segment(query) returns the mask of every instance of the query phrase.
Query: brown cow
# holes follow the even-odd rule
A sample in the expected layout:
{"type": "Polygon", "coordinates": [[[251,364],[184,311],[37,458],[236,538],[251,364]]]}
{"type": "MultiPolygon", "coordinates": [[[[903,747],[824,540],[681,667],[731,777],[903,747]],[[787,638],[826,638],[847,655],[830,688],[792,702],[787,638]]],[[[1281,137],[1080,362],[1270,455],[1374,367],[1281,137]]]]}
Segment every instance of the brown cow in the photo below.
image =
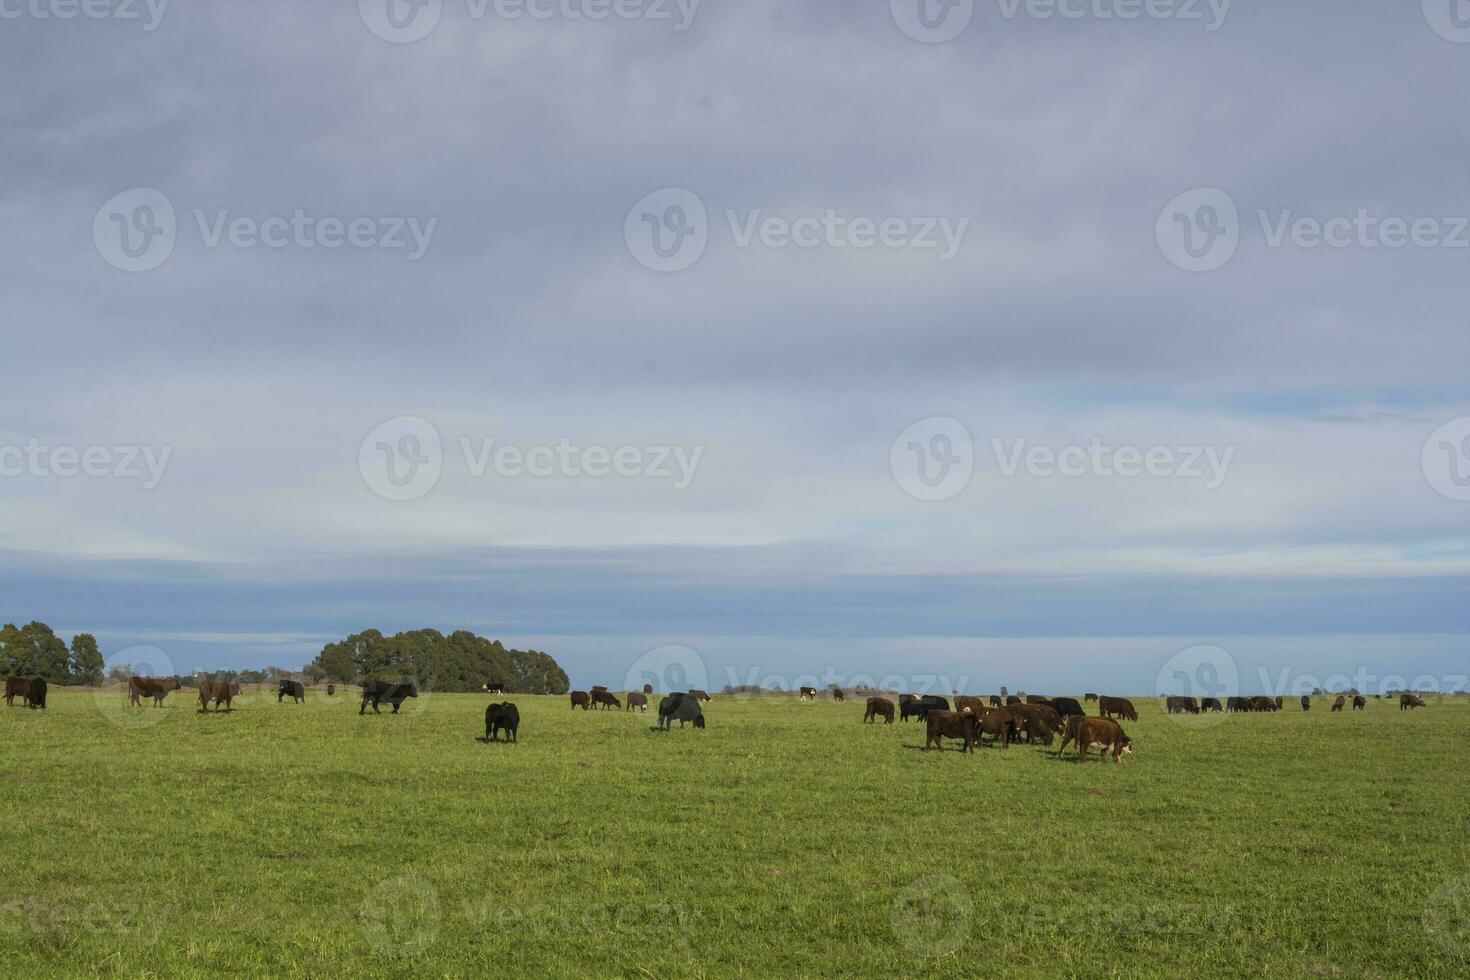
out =
{"type": "Polygon", "coordinates": [[[982,711],[979,716],[977,738],[983,733],[993,736],[998,740],[1002,748],[1008,748],[1010,740],[1019,736],[1020,720],[1012,708],[989,708],[982,711]]]}
{"type": "Polygon", "coordinates": [[[1058,759],[1069,743],[1076,742],[1079,761],[1085,763],[1087,750],[1094,747],[1102,751],[1100,761],[1104,761],[1110,751],[1115,763],[1120,763],[1122,754],[1132,754],[1131,741],[1118,723],[1108,718],[1094,718],[1083,716],[1070,716],[1058,752],[1058,759]]]}
{"type": "Polygon", "coordinates": [[[326,690],[327,696],[334,696],[335,692],[335,685],[328,683],[326,690]]]}
{"type": "Polygon", "coordinates": [[[1015,695],[1008,695],[1005,699],[1005,704],[1008,706],[1023,704],[1021,698],[1015,695]]]}
{"type": "Polygon", "coordinates": [[[1128,720],[1136,722],[1138,718],[1136,710],[1128,698],[1101,696],[1098,699],[1100,717],[1109,718],[1116,714],[1128,720]]]}
{"type": "Polygon", "coordinates": [[[23,700],[23,705],[29,705],[30,678],[15,676],[7,676],[5,684],[5,701],[8,706],[14,706],[13,701],[16,696],[20,696],[23,700]]]}
{"type": "Polygon", "coordinates": [[[989,700],[992,707],[1002,707],[1003,703],[999,695],[991,695],[989,700]]]}
{"type": "Polygon", "coordinates": [[[626,704],[625,711],[629,711],[637,708],[645,713],[648,706],[648,699],[646,694],[633,691],[629,691],[626,696],[626,704]]]}
{"type": "Polygon", "coordinates": [[[1046,696],[1036,695],[1026,695],[1025,700],[1025,704],[1042,704],[1050,702],[1050,698],[1046,696]]]}
{"type": "Polygon", "coordinates": [[[1043,705],[1012,705],[1006,709],[1016,718],[1020,731],[1025,733],[1028,743],[1039,739],[1045,746],[1050,746],[1054,740],[1054,735],[1061,725],[1061,718],[1054,709],[1043,705]]]}
{"type": "Polygon", "coordinates": [[[1345,705],[1345,696],[1339,694],[1331,707],[1331,712],[1339,712],[1343,710],[1345,705]]]}
{"type": "Polygon", "coordinates": [[[832,699],[836,702],[841,702],[845,701],[845,695],[841,688],[835,686],[832,690],[832,699]]]}
{"type": "Polygon", "coordinates": [[[1427,706],[1421,697],[1405,693],[1400,696],[1400,710],[1410,710],[1414,708],[1427,706]]]}
{"type": "Polygon", "coordinates": [[[691,688],[688,694],[700,701],[709,702],[712,700],[711,696],[703,690],[691,688]]]}
{"type": "Polygon", "coordinates": [[[622,709],[622,703],[616,696],[605,690],[594,690],[592,693],[592,702],[597,705],[601,705],[603,710],[618,709],[622,709]]]}
{"type": "Polygon", "coordinates": [[[892,724],[894,719],[894,704],[886,698],[878,697],[868,697],[866,704],[866,709],[864,717],[864,723],[874,720],[878,717],[882,717],[885,724],[892,724]]]}
{"type": "Polygon", "coordinates": [[[580,706],[584,711],[589,709],[591,699],[587,692],[581,691],[573,691],[570,694],[571,707],[573,711],[580,706]]]}
{"type": "Polygon", "coordinates": [[[130,704],[134,706],[141,706],[141,698],[145,696],[152,697],[154,701],[155,707],[161,707],[165,696],[172,691],[181,689],[182,685],[176,678],[161,679],[133,676],[129,680],[128,688],[130,704]]]}
{"type": "Polygon", "coordinates": [[[220,704],[224,703],[226,711],[232,711],[232,698],[239,696],[241,691],[241,684],[221,681],[202,681],[199,686],[199,692],[200,712],[207,712],[209,701],[214,700],[216,713],[220,710],[220,704]]]}
{"type": "Polygon", "coordinates": [[[983,697],[971,696],[955,696],[954,701],[954,708],[958,711],[968,711],[974,714],[979,715],[986,706],[986,702],[983,697]]]}
{"type": "Polygon", "coordinates": [[[608,687],[604,685],[595,685],[590,689],[592,694],[608,692],[608,687]]]}
{"type": "Polygon", "coordinates": [[[926,752],[931,745],[942,751],[942,737],[948,737],[963,740],[965,752],[973,752],[974,743],[978,735],[978,720],[974,715],[961,712],[932,710],[927,713],[927,729],[925,747],[926,752]]]}

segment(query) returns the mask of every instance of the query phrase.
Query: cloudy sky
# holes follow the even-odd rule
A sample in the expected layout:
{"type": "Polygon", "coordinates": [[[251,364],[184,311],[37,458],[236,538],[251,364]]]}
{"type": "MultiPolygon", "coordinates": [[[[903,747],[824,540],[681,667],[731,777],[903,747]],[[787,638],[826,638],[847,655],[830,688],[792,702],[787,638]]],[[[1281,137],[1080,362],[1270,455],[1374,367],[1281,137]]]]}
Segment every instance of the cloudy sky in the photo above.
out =
{"type": "Polygon", "coordinates": [[[0,317],[0,619],[96,633],[110,657],[150,645],[176,669],[305,663],[329,640],[367,627],[465,629],[550,651],[580,684],[621,684],[630,670],[672,657],[710,682],[901,677],[906,686],[1151,690],[1180,667],[1237,670],[1243,691],[1357,671],[1450,683],[1470,664],[1470,302],[1470,146],[1459,97],[1470,80],[1470,11],[1458,0],[1390,4],[959,0],[703,0],[318,0],[289,4],[92,0],[84,16],[62,0],[0,0],[0,317]]]}

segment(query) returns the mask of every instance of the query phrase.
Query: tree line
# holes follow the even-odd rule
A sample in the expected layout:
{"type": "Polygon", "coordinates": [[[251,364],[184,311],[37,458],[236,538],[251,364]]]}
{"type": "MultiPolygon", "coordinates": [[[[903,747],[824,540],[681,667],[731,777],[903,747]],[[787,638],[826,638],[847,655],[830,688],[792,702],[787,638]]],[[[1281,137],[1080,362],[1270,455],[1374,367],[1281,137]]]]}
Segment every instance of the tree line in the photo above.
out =
{"type": "Polygon", "coordinates": [[[461,629],[446,636],[435,629],[412,630],[386,636],[372,628],[327,645],[306,670],[309,676],[342,682],[354,682],[367,678],[396,679],[408,676],[438,692],[478,692],[486,681],[501,681],[508,693],[539,694],[564,694],[571,688],[567,674],[548,653],[532,650],[517,650],[461,629]]]}
{"type": "Polygon", "coordinates": [[[46,624],[34,621],[23,627],[7,624],[0,628],[0,671],[6,675],[41,676],[51,684],[98,685],[103,681],[104,660],[93,634],[79,633],[73,636],[70,647],[46,624]]]}

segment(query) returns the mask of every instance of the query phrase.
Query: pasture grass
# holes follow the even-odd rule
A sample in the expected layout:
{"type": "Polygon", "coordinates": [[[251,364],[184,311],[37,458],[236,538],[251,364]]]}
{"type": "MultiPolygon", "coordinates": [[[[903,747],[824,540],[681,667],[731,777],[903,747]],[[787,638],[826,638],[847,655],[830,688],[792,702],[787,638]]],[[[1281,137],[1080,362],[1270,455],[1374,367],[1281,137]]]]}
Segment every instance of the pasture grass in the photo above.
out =
{"type": "Polygon", "coordinates": [[[653,732],[654,715],[570,711],[565,698],[512,696],[523,714],[519,745],[481,743],[485,695],[430,695],[405,704],[402,714],[359,717],[354,697],[313,689],[301,706],[248,692],[230,714],[199,716],[187,690],[170,694],[164,709],[124,707],[122,692],[52,689],[48,711],[0,708],[0,796],[4,802],[0,969],[4,976],[268,974],[275,975],[749,977],[858,976],[1454,976],[1470,972],[1470,775],[1465,768],[1470,699],[1444,699],[1412,713],[1372,698],[1365,713],[1288,710],[1180,723],[1140,697],[1135,752],[1120,765],[1059,761],[1040,747],[924,752],[918,724],[861,725],[862,704],[717,697],[706,707],[709,728],[653,732]]]}

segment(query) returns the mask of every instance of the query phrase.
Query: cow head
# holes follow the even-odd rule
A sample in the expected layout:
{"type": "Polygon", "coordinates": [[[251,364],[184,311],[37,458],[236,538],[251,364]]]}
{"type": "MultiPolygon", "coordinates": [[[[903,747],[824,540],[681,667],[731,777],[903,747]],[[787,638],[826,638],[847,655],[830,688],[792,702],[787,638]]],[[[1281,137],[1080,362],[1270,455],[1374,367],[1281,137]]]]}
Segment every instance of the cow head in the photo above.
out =
{"type": "Polygon", "coordinates": [[[701,729],[706,728],[705,717],[701,714],[697,715],[693,721],[694,727],[701,729]]]}

